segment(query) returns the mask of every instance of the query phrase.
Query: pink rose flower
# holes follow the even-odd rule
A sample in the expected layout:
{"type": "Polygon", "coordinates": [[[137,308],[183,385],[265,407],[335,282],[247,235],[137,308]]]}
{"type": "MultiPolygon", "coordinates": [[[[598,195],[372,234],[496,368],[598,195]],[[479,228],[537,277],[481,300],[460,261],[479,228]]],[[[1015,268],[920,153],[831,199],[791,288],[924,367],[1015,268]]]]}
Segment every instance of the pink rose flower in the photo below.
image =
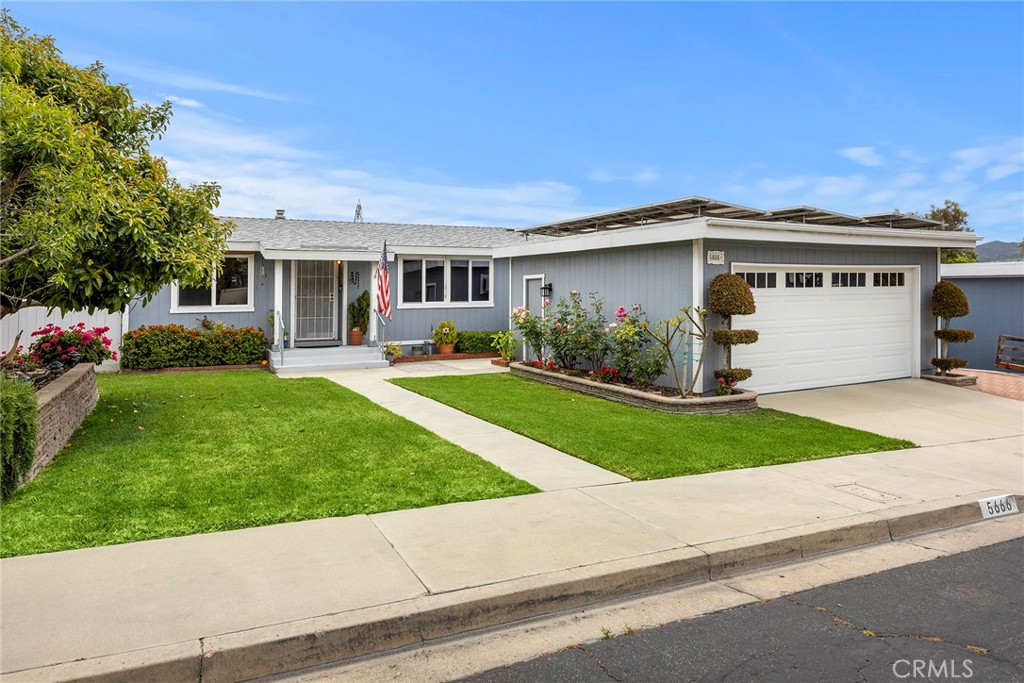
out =
{"type": "Polygon", "coordinates": [[[619,318],[623,318],[627,316],[627,312],[624,306],[619,306],[615,313],[615,317],[619,318]]]}

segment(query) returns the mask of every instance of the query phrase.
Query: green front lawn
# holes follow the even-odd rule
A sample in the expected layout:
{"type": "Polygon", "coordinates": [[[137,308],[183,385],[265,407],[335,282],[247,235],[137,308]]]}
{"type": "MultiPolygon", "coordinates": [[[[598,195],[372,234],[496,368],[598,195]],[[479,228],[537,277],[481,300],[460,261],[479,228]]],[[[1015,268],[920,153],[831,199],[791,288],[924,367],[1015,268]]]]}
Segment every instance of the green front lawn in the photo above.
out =
{"type": "Polygon", "coordinates": [[[727,416],[665,414],[591,397],[505,374],[392,379],[393,383],[632,479],[653,479],[913,447],[912,443],[766,408],[750,414],[727,416]]]}
{"type": "Polygon", "coordinates": [[[99,376],[100,404],[75,435],[71,444],[36,480],[15,494],[0,512],[0,556],[12,556],[265,525],[275,523],[367,513],[524,494],[537,490],[476,456],[328,380],[314,378],[282,380],[262,371],[237,371],[178,374],[99,376]]]}

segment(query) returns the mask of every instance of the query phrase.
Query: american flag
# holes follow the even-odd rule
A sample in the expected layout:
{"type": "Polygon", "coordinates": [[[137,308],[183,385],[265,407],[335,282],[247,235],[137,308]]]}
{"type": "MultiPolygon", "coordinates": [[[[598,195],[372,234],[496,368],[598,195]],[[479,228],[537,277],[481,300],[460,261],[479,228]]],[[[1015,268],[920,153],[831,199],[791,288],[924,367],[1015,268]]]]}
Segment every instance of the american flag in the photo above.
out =
{"type": "Polygon", "coordinates": [[[377,311],[390,320],[392,316],[388,262],[386,240],[378,264],[379,268],[377,282],[377,311]]]}

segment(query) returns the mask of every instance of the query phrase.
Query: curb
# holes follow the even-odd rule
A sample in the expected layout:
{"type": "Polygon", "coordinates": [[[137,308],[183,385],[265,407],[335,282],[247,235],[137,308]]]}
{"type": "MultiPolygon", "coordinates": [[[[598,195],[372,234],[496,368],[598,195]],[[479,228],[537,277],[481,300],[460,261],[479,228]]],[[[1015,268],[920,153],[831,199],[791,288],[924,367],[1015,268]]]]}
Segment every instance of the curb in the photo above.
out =
{"type": "MultiPolygon", "coordinates": [[[[251,680],[375,654],[436,639],[664,589],[710,581],[772,565],[981,521],[983,517],[977,499],[1007,493],[1001,490],[974,493],[969,501],[960,497],[853,515],[833,522],[818,522],[732,539],[711,542],[402,601],[386,605],[321,616],[97,658],[76,661],[3,674],[4,683],[66,682],[123,683],[142,680],[223,683],[251,680]]],[[[1015,493],[1019,508],[1024,507],[1024,496],[1015,493]]]]}

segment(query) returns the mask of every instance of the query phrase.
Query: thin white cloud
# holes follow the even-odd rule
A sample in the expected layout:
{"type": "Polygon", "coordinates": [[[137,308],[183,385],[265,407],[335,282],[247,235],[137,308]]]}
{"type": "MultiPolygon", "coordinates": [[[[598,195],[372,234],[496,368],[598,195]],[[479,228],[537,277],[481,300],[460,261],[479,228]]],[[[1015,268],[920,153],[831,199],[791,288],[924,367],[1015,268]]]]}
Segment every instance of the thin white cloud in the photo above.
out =
{"type": "Polygon", "coordinates": [[[838,153],[842,156],[861,165],[869,167],[875,167],[883,165],[885,161],[879,154],[873,146],[859,146],[840,149],[838,153]]]}
{"type": "Polygon", "coordinates": [[[614,172],[605,167],[600,167],[590,172],[587,177],[590,180],[596,182],[627,182],[639,184],[649,184],[658,180],[662,177],[658,172],[651,168],[647,168],[631,173],[614,172]]]}
{"type": "Polygon", "coordinates": [[[293,99],[285,94],[222,81],[187,72],[128,63],[108,63],[107,67],[110,72],[155,84],[184,91],[194,91],[223,93],[268,100],[285,102],[293,99]]]}
{"type": "Polygon", "coordinates": [[[182,107],[193,108],[204,108],[205,105],[200,101],[195,99],[176,96],[177,95],[164,95],[165,99],[168,100],[174,104],[182,107]]]}

